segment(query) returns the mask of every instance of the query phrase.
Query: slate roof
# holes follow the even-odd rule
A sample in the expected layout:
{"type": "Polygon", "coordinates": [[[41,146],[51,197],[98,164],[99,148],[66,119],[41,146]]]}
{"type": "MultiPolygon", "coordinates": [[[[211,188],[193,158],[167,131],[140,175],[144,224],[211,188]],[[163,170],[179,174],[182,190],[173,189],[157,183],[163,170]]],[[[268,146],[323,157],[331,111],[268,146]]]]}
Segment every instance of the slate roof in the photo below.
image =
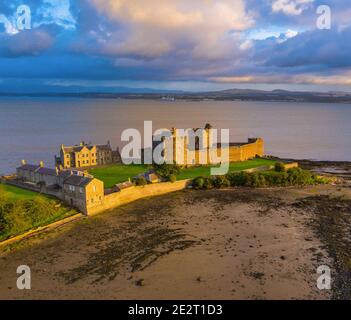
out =
{"type": "MultiPolygon", "coordinates": [[[[90,150],[94,148],[95,146],[95,145],[85,145],[81,146],[76,145],[78,146],[64,146],[63,149],[65,153],[79,152],[84,148],[86,148],[90,150]]],[[[111,150],[111,146],[107,144],[105,145],[96,145],[97,150],[104,150],[109,151],[111,150]]]]}
{"type": "Polygon", "coordinates": [[[111,151],[111,146],[109,145],[96,145],[97,149],[100,150],[111,151]]]}
{"type": "Polygon", "coordinates": [[[34,172],[40,168],[40,166],[38,165],[24,164],[26,165],[23,165],[17,168],[17,169],[22,170],[30,171],[34,172]]]}
{"type": "Polygon", "coordinates": [[[69,177],[70,175],[71,177],[71,171],[69,170],[63,170],[65,171],[60,171],[58,175],[60,175],[58,176],[64,179],[69,177]]]}
{"type": "Polygon", "coordinates": [[[56,176],[57,174],[56,175],[56,171],[57,170],[43,167],[41,167],[35,172],[38,172],[40,174],[49,175],[56,176]]]}
{"type": "Polygon", "coordinates": [[[94,147],[92,146],[85,145],[83,146],[64,146],[63,148],[64,152],[68,153],[75,152],[79,152],[84,148],[86,148],[90,150],[94,147]]]}
{"type": "Polygon", "coordinates": [[[82,176],[73,175],[64,180],[64,184],[67,184],[79,187],[83,187],[89,184],[93,179],[93,178],[86,177],[82,176]]]}

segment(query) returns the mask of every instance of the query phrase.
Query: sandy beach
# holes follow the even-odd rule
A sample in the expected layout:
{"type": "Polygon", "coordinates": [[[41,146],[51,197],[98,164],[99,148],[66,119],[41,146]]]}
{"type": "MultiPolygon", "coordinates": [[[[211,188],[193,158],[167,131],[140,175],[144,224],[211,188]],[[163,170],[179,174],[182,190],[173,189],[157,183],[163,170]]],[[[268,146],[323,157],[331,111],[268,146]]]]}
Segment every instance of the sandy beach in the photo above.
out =
{"type": "Polygon", "coordinates": [[[142,200],[95,217],[86,218],[50,232],[39,234],[32,238],[3,249],[0,256],[0,299],[318,299],[345,298],[350,291],[342,285],[349,280],[350,272],[345,274],[345,259],[339,260],[351,253],[349,247],[330,240],[340,238],[342,233],[347,237],[351,205],[351,189],[346,186],[319,186],[315,187],[280,189],[241,189],[179,192],[156,198],[142,200]],[[19,265],[29,265],[32,273],[32,289],[20,291],[16,286],[16,270],[19,265]],[[333,283],[332,290],[318,290],[316,281],[319,276],[316,270],[319,265],[331,266],[333,283]],[[330,210],[335,218],[338,213],[338,228],[329,228],[330,222],[323,222],[330,210]]]}

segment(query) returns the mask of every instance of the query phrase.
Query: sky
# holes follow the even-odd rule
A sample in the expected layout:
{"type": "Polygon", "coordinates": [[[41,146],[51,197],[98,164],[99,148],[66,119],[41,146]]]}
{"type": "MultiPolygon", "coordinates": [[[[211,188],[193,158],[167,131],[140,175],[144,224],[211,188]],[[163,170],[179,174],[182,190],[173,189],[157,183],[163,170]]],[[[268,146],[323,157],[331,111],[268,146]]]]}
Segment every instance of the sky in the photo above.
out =
{"type": "Polygon", "coordinates": [[[75,91],[110,91],[122,87],[193,91],[221,90],[231,88],[244,88],[269,90],[278,89],[309,91],[351,91],[351,4],[349,0],[153,0],[7,0],[0,3],[0,92],[75,91]],[[320,29],[321,13],[317,10],[321,5],[329,6],[331,14],[331,24],[329,29],[320,29]],[[30,9],[30,22],[22,18],[22,28],[17,19],[25,17],[22,5],[30,9]]]}

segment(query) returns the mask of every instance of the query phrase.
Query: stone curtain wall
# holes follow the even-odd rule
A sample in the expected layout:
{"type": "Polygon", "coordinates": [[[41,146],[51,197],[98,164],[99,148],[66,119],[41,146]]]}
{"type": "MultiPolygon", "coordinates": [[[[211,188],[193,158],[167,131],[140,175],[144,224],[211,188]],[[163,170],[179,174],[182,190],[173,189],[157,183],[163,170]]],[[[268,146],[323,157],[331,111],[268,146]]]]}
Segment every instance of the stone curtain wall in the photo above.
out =
{"type": "Polygon", "coordinates": [[[257,155],[261,157],[264,156],[264,143],[262,139],[257,139],[256,141],[241,146],[235,147],[230,147],[229,152],[229,156],[230,162],[241,161],[245,161],[256,157],[257,155]]]}
{"type": "Polygon", "coordinates": [[[168,182],[164,183],[160,183],[152,184],[144,186],[137,186],[128,188],[121,191],[110,194],[104,197],[104,203],[98,207],[88,208],[88,215],[94,215],[100,213],[104,211],[113,209],[122,205],[130,203],[139,199],[166,194],[169,193],[185,189],[189,185],[190,180],[182,180],[172,183],[168,182]]]}

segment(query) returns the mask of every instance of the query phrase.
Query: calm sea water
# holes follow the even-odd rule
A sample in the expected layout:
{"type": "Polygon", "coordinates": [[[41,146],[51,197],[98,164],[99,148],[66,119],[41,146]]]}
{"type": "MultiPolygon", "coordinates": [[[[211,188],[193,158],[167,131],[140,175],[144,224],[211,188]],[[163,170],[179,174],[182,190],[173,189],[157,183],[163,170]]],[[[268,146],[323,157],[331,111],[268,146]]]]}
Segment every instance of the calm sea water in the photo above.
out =
{"type": "Polygon", "coordinates": [[[78,143],[82,140],[95,143],[104,143],[110,140],[113,147],[122,146],[120,139],[122,131],[127,128],[142,129],[144,120],[152,120],[155,129],[176,127],[181,128],[200,127],[208,122],[217,128],[230,128],[231,141],[246,141],[248,137],[263,137],[266,142],[266,153],[282,157],[328,160],[351,160],[351,105],[268,102],[222,102],[208,101],[196,102],[178,101],[174,102],[134,100],[115,100],[51,98],[1,98],[0,103],[0,174],[13,172],[23,158],[35,163],[43,159],[48,166],[54,165],[54,156],[59,150],[61,143],[68,145],[78,143]]]}

